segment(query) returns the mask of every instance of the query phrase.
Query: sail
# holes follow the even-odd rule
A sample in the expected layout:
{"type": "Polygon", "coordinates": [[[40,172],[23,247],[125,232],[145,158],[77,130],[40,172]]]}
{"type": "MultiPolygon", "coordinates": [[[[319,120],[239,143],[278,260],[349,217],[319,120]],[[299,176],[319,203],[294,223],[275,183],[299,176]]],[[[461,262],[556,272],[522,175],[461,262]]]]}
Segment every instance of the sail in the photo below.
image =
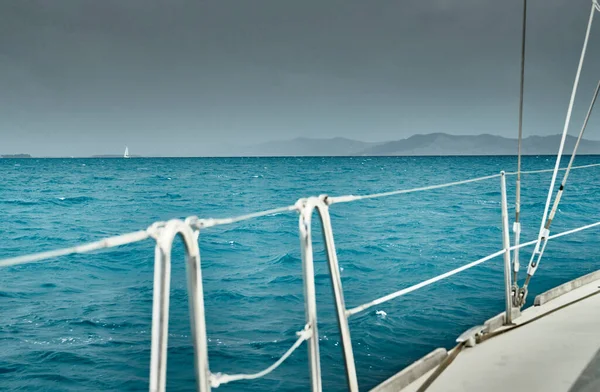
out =
{"type": "Polygon", "coordinates": [[[125,149],[124,156],[122,157],[126,158],[129,158],[129,151],[127,146],[125,149]]]}

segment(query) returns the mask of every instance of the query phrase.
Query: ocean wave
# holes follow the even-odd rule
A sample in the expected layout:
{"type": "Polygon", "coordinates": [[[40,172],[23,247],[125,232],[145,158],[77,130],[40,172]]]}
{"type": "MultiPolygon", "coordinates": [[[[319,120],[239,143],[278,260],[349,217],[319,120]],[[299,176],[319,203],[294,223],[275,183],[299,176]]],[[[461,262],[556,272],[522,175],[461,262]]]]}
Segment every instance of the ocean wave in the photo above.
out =
{"type": "Polygon", "coordinates": [[[294,283],[302,281],[302,278],[299,274],[298,276],[294,275],[285,275],[281,276],[277,276],[272,278],[269,282],[269,284],[294,284],[294,283]]]}
{"type": "Polygon", "coordinates": [[[0,374],[3,374],[10,373],[18,371],[20,367],[18,366],[6,367],[0,366],[0,374]]]}
{"type": "Polygon", "coordinates": [[[82,204],[95,200],[95,198],[88,196],[78,196],[68,197],[62,196],[52,200],[50,201],[54,204],[61,205],[75,205],[82,204]]]}
{"type": "Polygon", "coordinates": [[[37,359],[38,364],[45,362],[54,362],[72,364],[80,364],[93,365],[96,363],[92,359],[85,355],[77,354],[73,352],[61,351],[56,351],[50,350],[48,351],[39,351],[36,353],[32,353],[31,356],[37,359]]]}
{"type": "Polygon", "coordinates": [[[65,320],[65,322],[72,326],[90,327],[94,328],[111,330],[118,329],[127,329],[140,326],[140,324],[138,323],[126,321],[116,322],[110,322],[98,320],[90,319],[81,319],[79,320],[65,320]]]}
{"type": "Polygon", "coordinates": [[[0,199],[0,204],[12,205],[23,206],[32,206],[41,204],[44,202],[41,200],[32,200],[16,199],[12,199],[4,200],[0,199]]]}
{"type": "Polygon", "coordinates": [[[0,291],[0,298],[14,298],[18,296],[14,293],[4,291],[0,291]]]}
{"type": "Polygon", "coordinates": [[[292,255],[288,253],[285,253],[285,254],[277,256],[269,261],[269,264],[276,265],[280,265],[282,264],[287,265],[291,265],[295,264],[297,265],[301,265],[301,259],[292,255]]]}
{"type": "Polygon", "coordinates": [[[76,382],[70,377],[68,377],[59,373],[51,373],[45,372],[41,373],[37,372],[32,372],[28,377],[35,379],[40,379],[52,382],[53,383],[57,383],[64,386],[73,384],[76,382]]]}

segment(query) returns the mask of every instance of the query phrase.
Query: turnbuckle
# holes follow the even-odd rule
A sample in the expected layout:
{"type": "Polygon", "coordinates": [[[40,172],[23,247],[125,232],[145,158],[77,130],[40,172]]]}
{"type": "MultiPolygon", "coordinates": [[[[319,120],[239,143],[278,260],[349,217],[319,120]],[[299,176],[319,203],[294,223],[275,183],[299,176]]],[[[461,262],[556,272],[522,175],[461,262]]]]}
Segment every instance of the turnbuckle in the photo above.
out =
{"type": "Polygon", "coordinates": [[[518,286],[515,282],[511,288],[511,293],[512,303],[514,307],[519,308],[523,307],[527,298],[528,290],[527,286],[524,286],[520,288],[518,286]]]}

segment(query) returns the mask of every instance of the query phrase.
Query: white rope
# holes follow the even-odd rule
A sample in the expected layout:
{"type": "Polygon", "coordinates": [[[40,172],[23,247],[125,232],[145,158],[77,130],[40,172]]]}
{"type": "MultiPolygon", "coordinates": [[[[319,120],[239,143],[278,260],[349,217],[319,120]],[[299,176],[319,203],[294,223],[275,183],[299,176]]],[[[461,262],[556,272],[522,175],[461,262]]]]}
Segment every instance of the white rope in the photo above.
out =
{"type": "Polygon", "coordinates": [[[536,256],[539,252],[539,248],[543,237],[547,236],[545,226],[548,215],[553,194],[554,187],[559,169],[570,122],[574,102],[578,87],[581,72],[585,56],[594,15],[597,3],[595,1],[592,5],[583,46],[570,99],[558,153],[548,193],[538,236],[538,241],[530,259],[527,272],[527,278],[525,284],[525,291],[530,278],[531,278],[539,266],[539,262],[534,262],[536,256]]]}
{"type": "MultiPolygon", "coordinates": [[[[533,275],[543,256],[548,242],[544,239],[549,235],[551,225],[559,206],[567,181],[569,175],[577,153],[577,151],[585,131],[600,89],[600,80],[595,90],[595,91],[587,113],[573,149],[571,156],[560,186],[544,226],[544,233],[541,240],[542,242],[541,250],[537,256],[537,260],[532,264],[530,263],[528,270],[528,279],[526,281],[524,291],[526,294],[526,288],[529,282],[530,277],[533,275]]],[[[536,252],[533,253],[531,261],[535,256],[536,252]]]]}
{"type": "MultiPolygon", "coordinates": [[[[495,174],[486,176],[464,180],[422,187],[384,192],[380,193],[361,195],[330,196],[327,199],[328,204],[342,203],[366,199],[376,198],[416,192],[425,191],[460,185],[475,182],[496,178],[500,176],[500,174],[495,174]]],[[[532,174],[548,172],[553,172],[555,169],[540,169],[542,170],[521,171],[520,174],[532,174]]],[[[576,169],[586,168],[600,166],[600,162],[595,164],[591,164],[571,167],[571,170],[576,169]]],[[[506,172],[505,175],[517,175],[519,172],[506,172]]],[[[558,171],[567,170],[567,168],[559,168],[558,171]]]]}
{"type": "MultiPolygon", "coordinates": [[[[540,169],[542,170],[521,171],[521,174],[536,174],[541,173],[552,172],[555,170],[553,169],[540,169]]],[[[600,162],[595,164],[591,164],[571,167],[571,170],[585,168],[595,167],[600,166],[600,162]]],[[[515,175],[518,173],[516,172],[507,172],[504,174],[508,176],[511,175],[515,175]]],[[[559,168],[558,171],[564,171],[568,169],[567,167],[563,168],[559,168]]]]}
{"type": "Polygon", "coordinates": [[[90,243],[72,247],[37,253],[0,260],[0,268],[22,264],[36,262],[65,255],[86,253],[101,249],[116,247],[145,240],[152,235],[147,231],[138,231],[113,237],[90,243]]]}
{"type": "MultiPolygon", "coordinates": [[[[583,124],[580,131],[573,149],[570,160],[560,185],[559,190],[556,196],[551,210],[545,225],[545,229],[549,230],[552,222],[558,209],[559,204],[567,182],[568,177],[576,156],[577,152],[579,146],[585,131],[595,103],[599,92],[600,92],[600,80],[595,90],[595,91],[583,124]]],[[[541,252],[539,258],[543,257],[541,252]]]]}
{"type": "MultiPolygon", "coordinates": [[[[163,223],[157,222],[144,231],[139,231],[108,238],[91,243],[65,248],[4,259],[0,260],[0,268],[15,265],[35,262],[67,255],[79,253],[86,253],[101,249],[116,247],[131,243],[138,242],[151,237],[156,239],[156,232],[163,223]]],[[[229,224],[264,216],[296,210],[297,206],[287,206],[258,212],[231,218],[217,219],[200,219],[196,217],[187,218],[186,222],[196,228],[205,228],[220,225],[229,224]]]]}
{"type": "Polygon", "coordinates": [[[448,183],[415,188],[403,190],[398,190],[380,193],[361,195],[351,195],[332,197],[328,197],[327,200],[328,204],[341,203],[373,198],[384,197],[401,194],[437,189],[459,185],[501,177],[499,173],[492,175],[448,183]]]}
{"type": "MultiPolygon", "coordinates": [[[[507,251],[503,249],[465,265],[409,287],[384,296],[351,309],[346,310],[346,318],[372,307],[407,294],[459,273],[483,263],[489,260],[504,254],[507,251]]],[[[548,240],[556,238],[581,231],[598,226],[600,226],[600,221],[598,222],[560,233],[548,237],[548,240]]],[[[512,246],[508,250],[508,252],[536,244],[538,239],[512,246]]]]}
{"type": "MultiPolygon", "coordinates": [[[[517,175],[517,200],[515,209],[520,211],[520,183],[519,176],[525,174],[536,174],[540,173],[553,172],[555,169],[546,169],[526,171],[520,170],[520,164],[517,171],[518,172],[509,172],[504,175],[517,175]]],[[[513,285],[516,286],[518,272],[520,268],[519,257],[519,247],[514,249],[513,266],[513,285]]],[[[600,163],[576,166],[572,166],[574,156],[572,156],[568,167],[557,169],[560,171],[567,171],[567,174],[570,170],[594,167],[600,166],[600,163]]],[[[521,227],[517,214],[513,227],[513,231],[515,235],[515,245],[519,245],[521,231],[521,227]]]]}
{"type": "Polygon", "coordinates": [[[201,219],[197,217],[193,217],[187,218],[187,222],[193,226],[198,229],[211,227],[221,225],[225,225],[247,220],[260,217],[282,213],[298,210],[296,205],[292,205],[284,207],[276,208],[262,211],[239,216],[230,218],[219,218],[221,219],[209,218],[201,219]]]}
{"type": "Polygon", "coordinates": [[[505,253],[505,249],[497,252],[475,261],[435,277],[409,287],[384,296],[367,303],[348,310],[345,312],[347,317],[360,312],[374,306],[404,295],[427,286],[434,283],[480,264],[488,260],[501,255],[505,253]]]}
{"type": "Polygon", "coordinates": [[[251,374],[236,374],[232,375],[221,373],[211,373],[210,378],[210,383],[212,388],[217,388],[221,385],[226,384],[230,382],[242,380],[251,380],[260,378],[270,373],[280,366],[302,343],[312,337],[312,330],[308,324],[306,324],[303,330],[296,332],[298,338],[296,341],[277,361],[267,368],[259,372],[251,374]]]}
{"type": "Polygon", "coordinates": [[[561,237],[567,235],[571,234],[591,228],[598,226],[600,226],[600,222],[596,222],[596,223],[591,224],[574,229],[552,235],[548,237],[548,241],[549,240],[561,237]]]}

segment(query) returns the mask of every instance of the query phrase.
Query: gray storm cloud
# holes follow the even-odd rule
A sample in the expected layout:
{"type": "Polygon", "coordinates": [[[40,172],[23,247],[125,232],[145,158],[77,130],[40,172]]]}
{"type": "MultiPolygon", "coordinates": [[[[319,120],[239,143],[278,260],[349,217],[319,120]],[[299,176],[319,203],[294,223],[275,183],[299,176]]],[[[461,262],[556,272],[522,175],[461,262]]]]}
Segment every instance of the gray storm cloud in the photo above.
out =
{"type": "MultiPolygon", "coordinates": [[[[121,1],[62,0],[56,1],[5,1],[0,4],[0,153],[26,152],[36,155],[60,156],[120,153],[127,144],[134,153],[145,155],[202,155],[232,145],[299,137],[344,137],[367,141],[396,140],[420,133],[441,132],[470,135],[487,133],[510,137],[516,136],[519,74],[521,2],[461,0],[408,1],[394,2],[332,1],[121,1]]],[[[551,135],[560,133],[591,3],[586,0],[529,1],[524,135],[551,135]]],[[[600,27],[594,27],[574,118],[575,125],[580,124],[597,79],[600,59],[600,27]]],[[[591,122],[588,138],[600,139],[591,122]]]]}

